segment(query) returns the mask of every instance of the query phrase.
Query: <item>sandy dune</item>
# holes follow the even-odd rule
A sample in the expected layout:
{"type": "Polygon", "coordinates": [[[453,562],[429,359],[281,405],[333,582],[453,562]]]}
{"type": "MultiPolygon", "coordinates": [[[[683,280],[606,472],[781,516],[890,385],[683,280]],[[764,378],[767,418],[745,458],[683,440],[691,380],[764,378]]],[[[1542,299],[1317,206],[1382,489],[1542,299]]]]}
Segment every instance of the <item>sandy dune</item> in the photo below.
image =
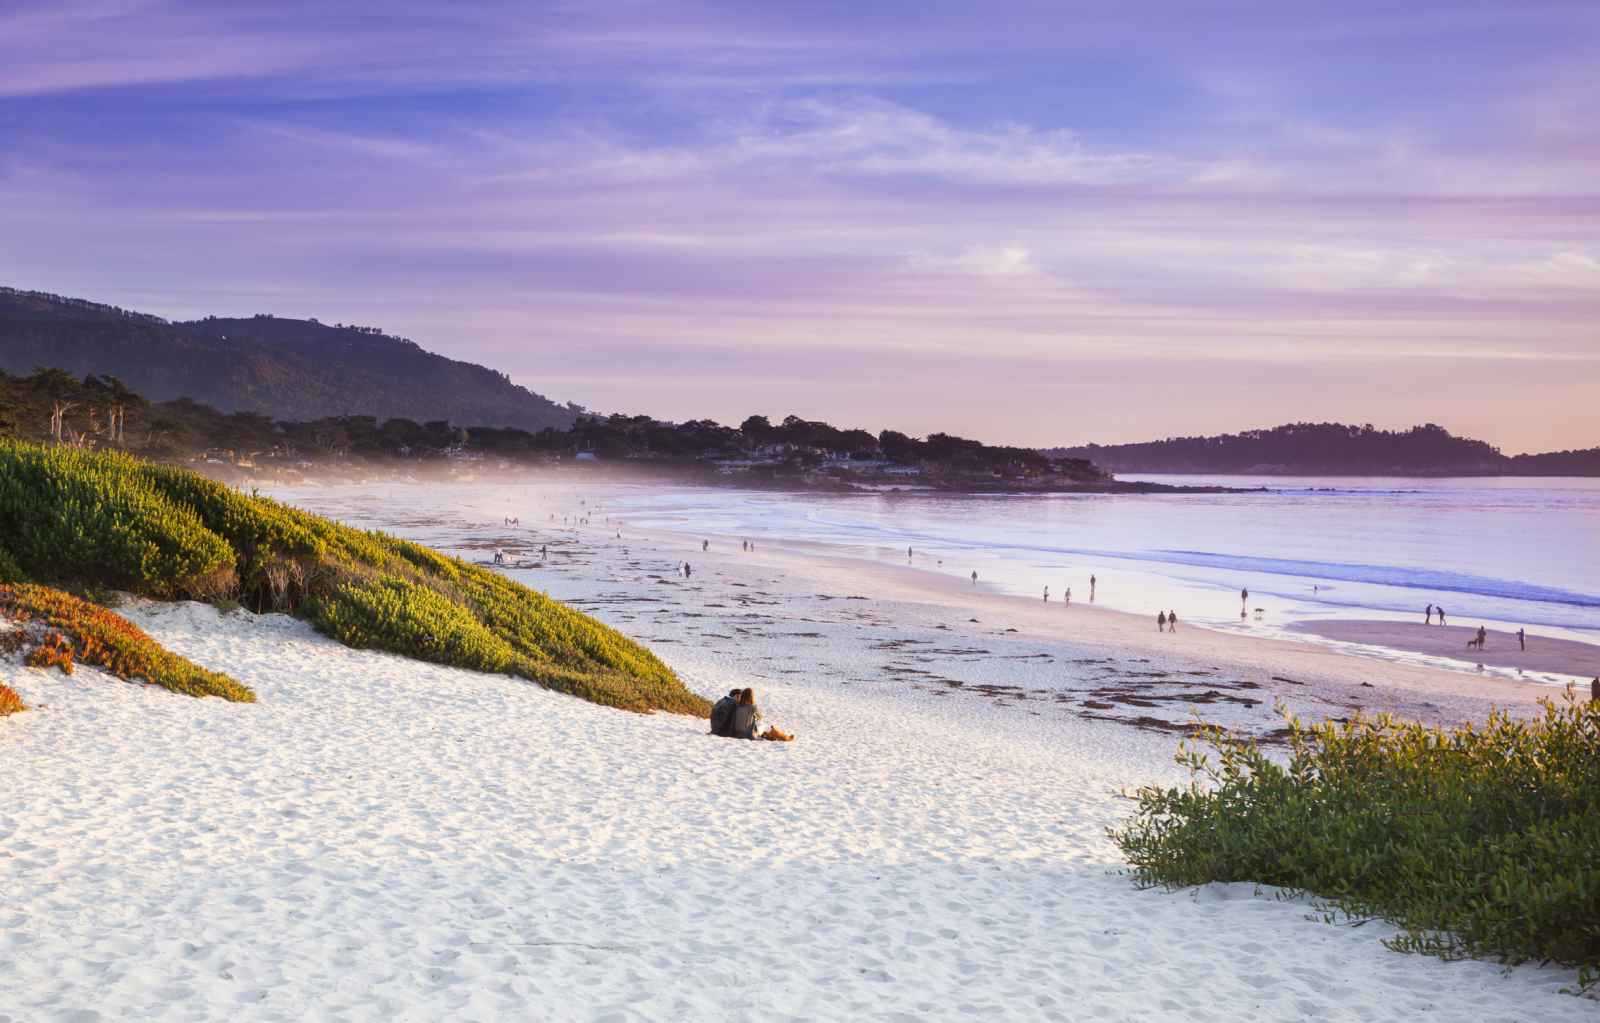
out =
{"type": "MultiPolygon", "coordinates": [[[[676,545],[556,534],[547,563],[516,550],[512,572],[645,638],[702,693],[752,684],[769,719],[800,736],[788,745],[711,739],[696,720],[613,712],[516,681],[342,648],[283,616],[222,615],[203,605],[140,605],[129,612],[159,640],[254,687],[257,705],[190,700],[81,669],[72,679],[0,661],[0,676],[36,709],[0,722],[0,874],[0,1020],[915,1020],[930,1019],[1149,1020],[1590,1020],[1595,1003],[1560,994],[1572,971],[1441,962],[1384,950],[1385,926],[1333,927],[1311,918],[1309,907],[1234,885],[1172,894],[1133,888],[1103,830],[1131,812],[1120,788],[1175,779],[1172,735],[1139,719],[1181,723],[1195,707],[1183,695],[1210,691],[1252,702],[1204,702],[1202,711],[1255,730],[1268,728],[1279,693],[1307,713],[1343,713],[1357,700],[1448,718],[1472,715],[1518,687],[1513,682],[1360,660],[1302,644],[1234,644],[1198,632],[1119,640],[1122,616],[1082,611],[1105,627],[1058,627],[1058,612],[981,594],[975,607],[920,589],[917,579],[788,562],[801,554],[704,552],[690,581],[675,576],[676,545]]],[[[473,550],[471,531],[429,520],[406,531],[473,550]]]]}

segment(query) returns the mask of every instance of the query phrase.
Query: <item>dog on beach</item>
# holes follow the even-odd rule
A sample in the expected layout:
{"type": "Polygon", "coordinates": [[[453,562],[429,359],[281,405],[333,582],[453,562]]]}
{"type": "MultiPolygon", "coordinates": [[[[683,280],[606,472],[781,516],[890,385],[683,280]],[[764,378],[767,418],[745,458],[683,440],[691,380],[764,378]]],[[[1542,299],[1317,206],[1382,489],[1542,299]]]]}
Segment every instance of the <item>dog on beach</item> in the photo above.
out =
{"type": "Polygon", "coordinates": [[[783,731],[772,725],[759,737],[764,740],[787,742],[794,740],[794,736],[783,731]]]}
{"type": "Polygon", "coordinates": [[[1475,648],[1481,651],[1483,649],[1484,641],[1484,637],[1475,637],[1468,640],[1465,646],[1469,649],[1475,648]]]}

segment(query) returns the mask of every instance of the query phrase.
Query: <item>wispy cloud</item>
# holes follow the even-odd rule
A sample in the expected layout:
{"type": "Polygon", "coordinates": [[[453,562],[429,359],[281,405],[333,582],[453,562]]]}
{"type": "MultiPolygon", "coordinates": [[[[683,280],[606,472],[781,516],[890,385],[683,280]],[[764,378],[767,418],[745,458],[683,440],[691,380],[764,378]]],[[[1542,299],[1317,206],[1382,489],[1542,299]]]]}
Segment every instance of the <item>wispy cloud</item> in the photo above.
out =
{"type": "MultiPolygon", "coordinates": [[[[551,373],[587,405],[679,413],[719,380],[730,415],[785,377],[903,372],[917,395],[819,398],[805,413],[851,419],[886,402],[972,409],[952,427],[1010,440],[1113,439],[1021,412],[1005,388],[1094,373],[1107,394],[1148,386],[1155,422],[1129,434],[1187,430],[1209,400],[1230,403],[1301,371],[1319,378],[1316,400],[1371,405],[1350,359],[1413,380],[1396,363],[1450,359],[1510,366],[1555,401],[1574,377],[1599,384],[1591,355],[1600,345],[1600,134],[1590,108],[1600,86],[1593,9],[1551,3],[1462,10],[1455,4],[1224,5],[1217,9],[1135,0],[1091,18],[1047,4],[815,7],[644,2],[606,10],[573,4],[361,4],[70,0],[0,12],[0,277],[175,314],[259,310],[381,323],[458,355],[489,360],[550,391],[551,373]],[[578,351],[672,381],[652,389],[578,351]],[[1171,367],[1223,359],[1232,369],[1186,378],[1171,367]],[[938,376],[979,352],[989,369],[938,376]],[[669,388],[686,401],[653,404],[669,388]]],[[[1564,417],[1567,432],[1600,440],[1600,411],[1564,417]]]]}

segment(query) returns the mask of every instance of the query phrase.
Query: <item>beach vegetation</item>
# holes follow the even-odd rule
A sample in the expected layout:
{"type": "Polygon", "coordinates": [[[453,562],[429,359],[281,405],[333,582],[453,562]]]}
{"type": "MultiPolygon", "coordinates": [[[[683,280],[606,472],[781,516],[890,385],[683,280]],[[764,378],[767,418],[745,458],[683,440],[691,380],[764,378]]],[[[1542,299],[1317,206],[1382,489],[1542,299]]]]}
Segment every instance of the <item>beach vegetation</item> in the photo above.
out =
{"type": "Polygon", "coordinates": [[[64,674],[73,675],[75,663],[92,665],[125,680],[149,683],[174,692],[192,696],[217,696],[234,702],[254,702],[254,692],[225,674],[208,670],[166,649],[121,615],[68,593],[38,584],[0,585],[0,617],[21,626],[8,634],[22,637],[28,649],[23,662],[32,667],[60,669],[64,674]]]}
{"type": "Polygon", "coordinates": [[[1600,702],[1578,702],[1570,693],[1563,702],[1546,701],[1539,716],[1524,720],[1496,710],[1483,724],[1441,729],[1382,715],[1307,726],[1289,714],[1286,763],[1247,740],[1210,727],[1180,747],[1177,760],[1192,773],[1188,786],[1141,788],[1137,815],[1111,833],[1141,884],[1174,888],[1217,882],[1253,882],[1313,896],[1331,921],[1382,918],[1400,929],[1389,948],[1450,958],[1488,958],[1511,964],[1533,961],[1577,968],[1582,989],[1600,982],[1600,715],[1600,702]]]}
{"type": "Polygon", "coordinates": [[[16,692],[4,684],[0,684],[0,718],[26,710],[26,707],[21,698],[16,692]]]}
{"type": "Polygon", "coordinates": [[[0,439],[0,528],[18,571],[33,581],[58,585],[111,587],[154,598],[240,603],[249,610],[294,613],[346,645],[387,651],[437,663],[510,674],[603,704],[638,711],[659,710],[704,715],[710,707],[653,654],[614,629],[493,571],[381,533],[358,530],[228,486],[179,467],[154,464],[125,454],[43,446],[0,439]]]}

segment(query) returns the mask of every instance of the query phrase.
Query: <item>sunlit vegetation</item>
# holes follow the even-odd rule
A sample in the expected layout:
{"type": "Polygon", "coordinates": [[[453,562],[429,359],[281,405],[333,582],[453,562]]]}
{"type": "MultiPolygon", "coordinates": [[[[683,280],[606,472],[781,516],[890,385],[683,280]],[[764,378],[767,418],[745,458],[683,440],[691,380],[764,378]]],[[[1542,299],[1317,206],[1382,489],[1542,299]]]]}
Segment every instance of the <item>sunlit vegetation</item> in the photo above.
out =
{"type": "Polygon", "coordinates": [[[1551,962],[1578,969],[1583,987],[1600,981],[1600,723],[1600,703],[1579,703],[1570,696],[1529,721],[1496,712],[1483,725],[1444,730],[1382,716],[1308,727],[1290,718],[1288,764],[1271,759],[1251,742],[1208,729],[1201,740],[1211,751],[1186,743],[1177,758],[1193,775],[1188,787],[1142,789],[1137,817],[1112,833],[1141,883],[1175,888],[1212,882],[1253,882],[1310,894],[1324,902],[1330,919],[1385,918],[1401,930],[1389,947],[1448,958],[1490,958],[1508,963],[1551,962]]]}
{"type": "Polygon", "coordinates": [[[23,711],[26,707],[18,694],[13,690],[3,684],[0,684],[0,717],[8,716],[23,711]]]}
{"type": "Polygon", "coordinates": [[[302,616],[323,632],[350,646],[382,650],[444,664],[515,675],[594,702],[635,710],[706,714],[708,703],[688,690],[657,657],[613,629],[494,572],[381,533],[356,530],[264,498],[248,496],[195,473],[122,455],[0,440],[0,531],[16,569],[30,580],[61,585],[113,587],[160,599],[234,600],[253,611],[282,611],[302,616]]]}
{"type": "Polygon", "coordinates": [[[71,676],[76,662],[98,667],[124,680],[145,682],[189,696],[216,696],[235,702],[254,702],[254,692],[227,675],[206,669],[164,648],[123,616],[69,594],[39,584],[0,585],[0,616],[21,627],[10,634],[24,636],[25,664],[40,668],[57,668],[71,676]]]}

